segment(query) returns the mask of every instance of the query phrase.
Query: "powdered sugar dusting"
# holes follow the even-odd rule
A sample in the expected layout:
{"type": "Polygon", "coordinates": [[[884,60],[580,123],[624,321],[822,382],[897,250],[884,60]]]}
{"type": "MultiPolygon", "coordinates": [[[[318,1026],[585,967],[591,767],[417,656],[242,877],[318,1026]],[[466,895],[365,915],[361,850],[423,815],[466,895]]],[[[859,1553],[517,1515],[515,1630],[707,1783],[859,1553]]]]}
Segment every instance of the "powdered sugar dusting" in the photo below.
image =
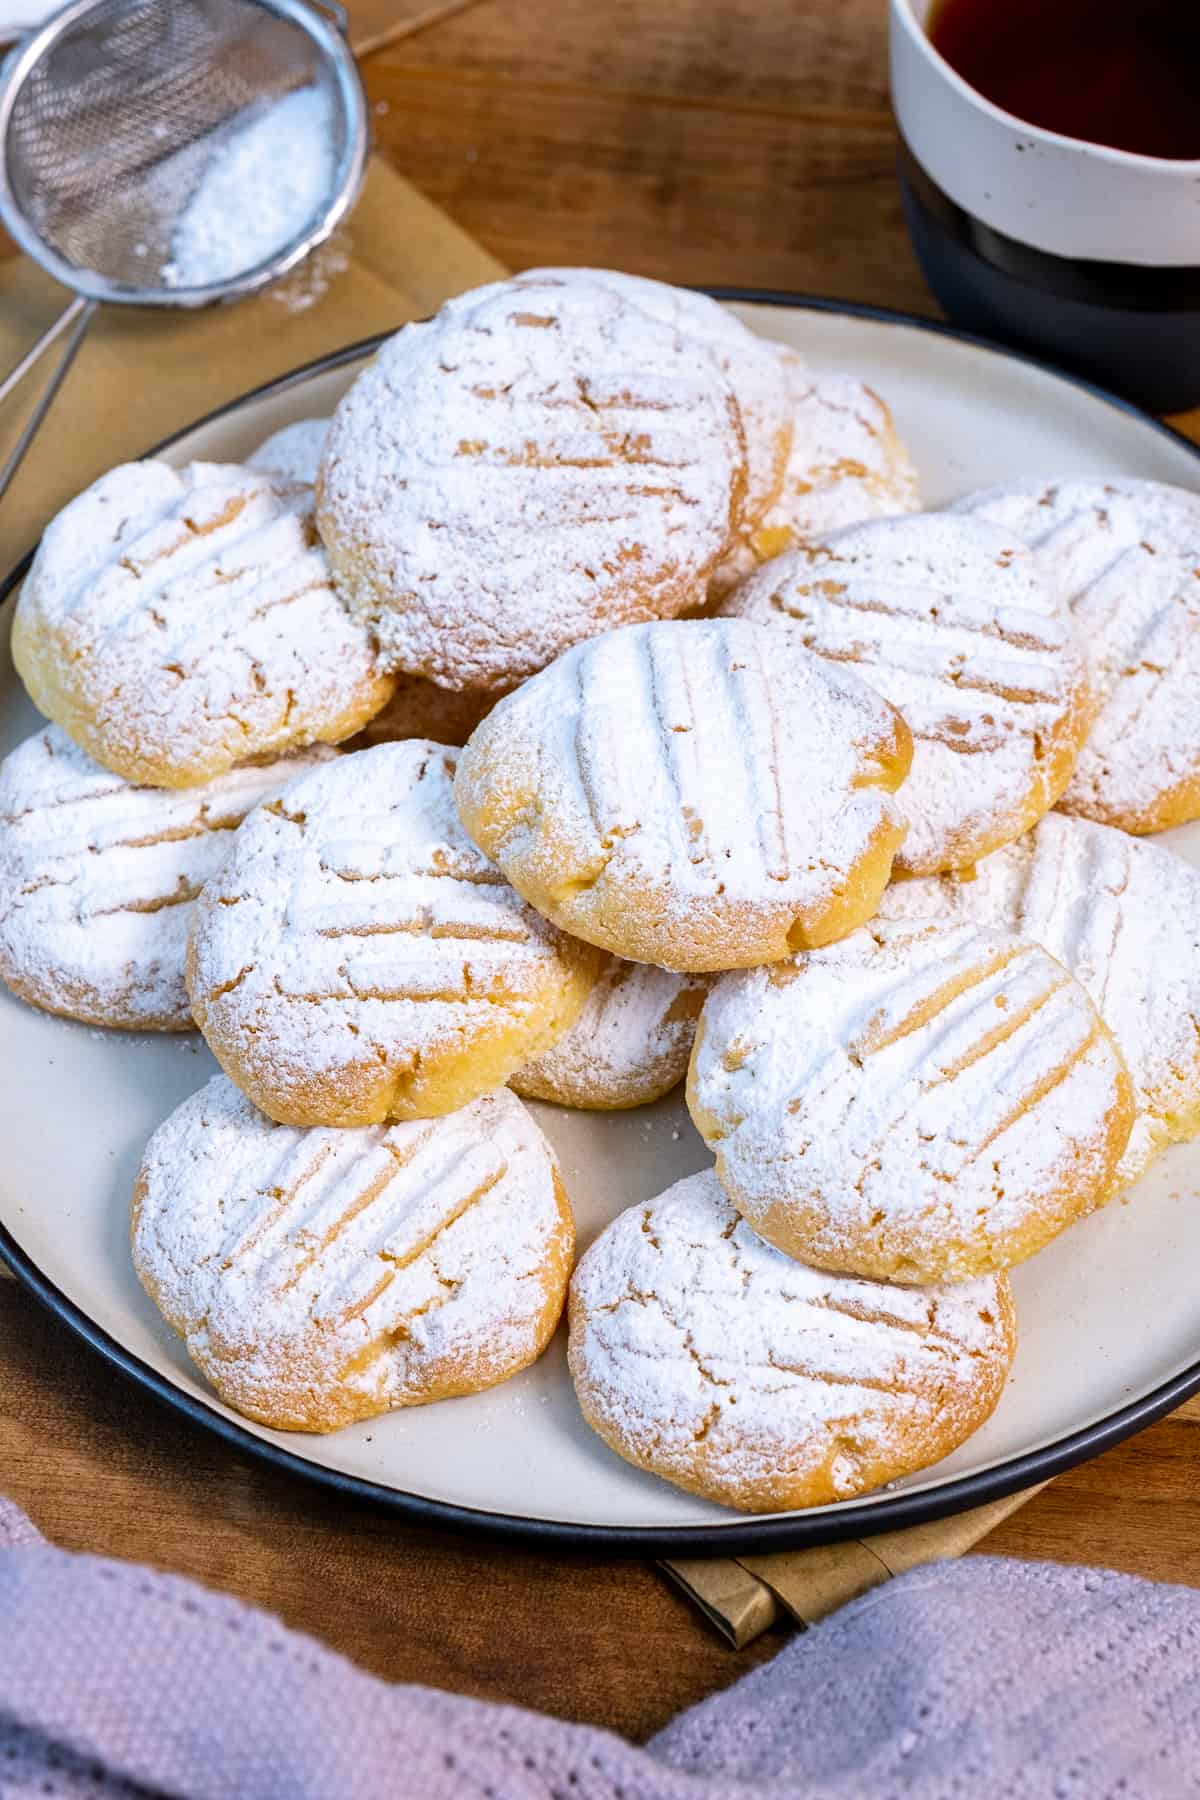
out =
{"type": "Polygon", "coordinates": [[[454,811],[452,788],[456,752],[418,739],[346,755],[292,787],[281,802],[255,811],[239,832],[232,854],[199,902],[188,977],[195,1016],[217,1058],[271,1115],[347,1125],[364,1122],[356,1110],[386,1092],[399,1116],[442,1064],[455,1069],[464,1100],[499,1082],[570,1024],[594,976],[594,953],[568,942],[521,900],[465,835],[454,811]],[[503,1052],[508,1060],[497,1077],[489,1059],[503,1052]],[[567,1016],[559,1018],[577,982],[581,991],[567,1016]]]}
{"type": "Polygon", "coordinates": [[[313,524],[311,489],[235,465],[194,463],[179,471],[154,461],[122,465],[101,478],[64,509],[48,527],[21,595],[14,624],[14,659],[36,703],[99,761],[134,780],[169,786],[190,785],[244,761],[350,735],[387,700],[392,683],[378,672],[368,635],[339,604],[313,524]]]}
{"type": "Polygon", "coordinates": [[[276,473],[288,481],[311,485],[315,483],[322,453],[329,429],[329,419],[312,418],[297,421],[271,434],[248,458],[247,467],[276,473]]]}
{"type": "Polygon", "coordinates": [[[770,1239],[822,1265],[895,1280],[954,1279],[1023,1259],[1069,1223],[1108,1198],[1133,1115],[1121,1059],[1082,987],[1040,947],[1003,931],[914,920],[874,924],[836,944],[776,966],[719,978],[705,1005],[689,1082],[689,1103],[699,1129],[717,1152],[719,1174],[742,1214],[770,1239]]]}
{"type": "Polygon", "coordinates": [[[1099,711],[1061,804],[1067,810],[1128,830],[1153,831],[1200,815],[1200,495],[1147,480],[1078,481],[999,488],[966,497],[958,509],[993,520],[1033,548],[1050,581],[1073,614],[1099,711]]]}
{"type": "Polygon", "coordinates": [[[1053,804],[1066,785],[1088,722],[1088,695],[1081,653],[1033,557],[1013,535],[983,522],[942,514],[880,520],[850,528],[772,561],[724,603],[734,616],[787,625],[811,651],[860,670],[904,715],[915,739],[913,766],[900,802],[911,827],[896,866],[917,874],[964,866],[1026,829],[1053,804]]]}
{"type": "Polygon", "coordinates": [[[709,593],[720,599],[764,563],[796,545],[863,520],[919,510],[918,477],[905,446],[897,436],[889,409],[876,393],[849,374],[809,374],[802,357],[788,346],[773,346],[789,393],[792,417],[792,444],[780,495],[715,572],[709,593]]]}
{"type": "Polygon", "coordinates": [[[572,1283],[570,1364],[585,1415],[617,1451],[657,1474],[735,1506],[759,1509],[815,1504],[849,1497],[938,1459],[977,1428],[999,1398],[1014,1348],[1011,1298],[1003,1276],[952,1287],[900,1288],[824,1274],[771,1249],[739,1219],[710,1171],[682,1180],[654,1201],[622,1213],[584,1255],[572,1283]]]}
{"type": "Polygon", "coordinates": [[[619,623],[680,613],[703,599],[703,583],[729,541],[746,474],[738,411],[730,383],[706,347],[588,277],[520,278],[487,286],[450,301],[432,321],[406,326],[358,378],[334,415],[319,482],[319,520],[343,592],[357,616],[371,623],[388,668],[426,676],[448,687],[504,688],[543,666],[569,645],[619,623]]]}
{"type": "Polygon", "coordinates": [[[265,301],[291,314],[301,313],[309,310],[323,299],[335,279],[350,267],[354,243],[353,232],[344,223],[285,276],[276,280],[264,291],[265,301]]]}
{"type": "Polygon", "coordinates": [[[143,1159],[134,1211],[133,1255],[140,1278],[225,1401],[255,1418],[284,1427],[322,1430],[451,1392],[473,1391],[504,1379],[541,1353],[561,1306],[573,1240],[552,1151],[518,1100],[501,1090],[442,1120],[345,1131],[291,1128],[270,1123],[223,1077],[216,1077],[175,1112],[153,1136],[143,1159]]]}
{"type": "MultiPolygon", "coordinates": [[[[873,852],[878,865],[865,879],[881,884],[902,824],[890,791],[902,777],[907,743],[899,718],[865,684],[791,645],[790,638],[746,621],[702,620],[630,627],[576,648],[503,701],[485,719],[464,751],[455,793],[467,828],[524,893],[565,928],[616,953],[678,969],[726,968],[786,953],[789,932],[811,930],[859,878],[863,859],[873,852]]],[[[864,892],[857,918],[871,915],[875,896],[864,892]]]]}
{"type": "Polygon", "coordinates": [[[511,1084],[519,1094],[568,1106],[596,1109],[621,1108],[651,1103],[674,1087],[685,1074],[695,1034],[695,1026],[708,985],[703,977],[674,974],[652,966],[612,958],[592,991],[577,1021],[561,1040],[513,1075],[511,1084]]]}
{"type": "Polygon", "coordinates": [[[883,915],[888,918],[940,917],[1013,930],[1038,943],[1067,966],[1085,988],[1123,1053],[1133,1085],[1138,1114],[1118,1175],[1123,1185],[1136,1179],[1159,1150],[1200,1130],[1200,873],[1171,850],[1084,819],[1050,814],[1027,836],[980,862],[970,879],[927,879],[898,882],[884,895],[883,915]]]}
{"type": "Polygon", "coordinates": [[[50,726],[26,740],[0,764],[0,975],[25,1000],[92,1024],[146,1029],[189,1030],[193,1022],[184,980],[184,958],[195,898],[219,867],[245,814],[334,751],[310,752],[271,765],[246,767],[184,792],[135,787],[98,766],[56,727],[50,726]]]}

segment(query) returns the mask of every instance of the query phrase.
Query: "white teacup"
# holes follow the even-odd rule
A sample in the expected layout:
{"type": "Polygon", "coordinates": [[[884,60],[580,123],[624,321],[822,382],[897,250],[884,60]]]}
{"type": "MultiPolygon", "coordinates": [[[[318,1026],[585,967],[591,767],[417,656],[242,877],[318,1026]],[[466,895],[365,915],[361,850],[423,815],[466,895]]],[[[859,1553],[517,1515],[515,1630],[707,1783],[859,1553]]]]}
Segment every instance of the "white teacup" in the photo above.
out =
{"type": "Polygon", "coordinates": [[[1047,357],[1160,412],[1200,405],[1200,159],[1176,162],[1070,138],[1028,123],[996,106],[963,80],[932,45],[925,28],[933,0],[891,0],[891,92],[902,139],[900,177],[909,229],[926,278],[951,319],[963,326],[1047,357]]]}

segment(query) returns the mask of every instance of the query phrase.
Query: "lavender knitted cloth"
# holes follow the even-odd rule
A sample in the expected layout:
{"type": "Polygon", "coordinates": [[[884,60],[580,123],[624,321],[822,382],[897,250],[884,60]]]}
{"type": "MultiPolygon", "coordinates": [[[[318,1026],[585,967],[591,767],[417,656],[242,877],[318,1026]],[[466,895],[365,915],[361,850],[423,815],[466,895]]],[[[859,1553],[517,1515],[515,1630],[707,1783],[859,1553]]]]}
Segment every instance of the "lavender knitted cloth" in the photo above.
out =
{"type": "Polygon", "coordinates": [[[176,1795],[181,1800],[628,1800],[1019,1800],[1129,1800],[1200,1793],[1200,1595],[1109,1573],[981,1558],[920,1568],[853,1603],[731,1689],[684,1714],[643,1751],[600,1731],[415,1687],[390,1687],[265,1615],[181,1579],[48,1547],[17,1510],[0,1501],[0,1797],[176,1795]]]}

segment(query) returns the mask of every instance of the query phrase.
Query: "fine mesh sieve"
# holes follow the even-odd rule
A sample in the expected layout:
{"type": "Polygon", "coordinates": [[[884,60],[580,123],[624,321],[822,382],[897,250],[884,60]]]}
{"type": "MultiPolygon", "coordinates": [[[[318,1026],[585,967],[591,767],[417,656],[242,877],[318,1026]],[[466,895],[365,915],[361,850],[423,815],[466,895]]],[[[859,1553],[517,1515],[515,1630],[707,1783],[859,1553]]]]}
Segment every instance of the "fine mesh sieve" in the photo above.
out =
{"type": "Polygon", "coordinates": [[[11,55],[0,77],[0,218],[20,247],[77,297],[0,385],[1,403],[54,340],[69,332],[57,370],[0,474],[2,496],[57,391],[98,302],[191,308],[248,294],[288,272],[325,239],[352,207],[364,172],[368,140],[367,109],[339,7],[312,8],[302,0],[73,0],[11,55]],[[190,285],[173,260],[178,232],[207,172],[272,106],[304,90],[317,93],[329,142],[310,216],[247,266],[190,285]]]}

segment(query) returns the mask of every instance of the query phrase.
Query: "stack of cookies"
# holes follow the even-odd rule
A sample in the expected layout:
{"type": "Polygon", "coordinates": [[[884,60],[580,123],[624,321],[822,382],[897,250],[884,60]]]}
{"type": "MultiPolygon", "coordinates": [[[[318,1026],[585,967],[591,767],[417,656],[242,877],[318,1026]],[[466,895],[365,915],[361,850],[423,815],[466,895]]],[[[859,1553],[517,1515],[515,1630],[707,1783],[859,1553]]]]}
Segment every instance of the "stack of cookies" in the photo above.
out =
{"type": "Polygon", "coordinates": [[[620,1456],[731,1507],[773,1511],[849,1498],[940,1459],[985,1421],[1001,1396],[1017,1341],[1008,1270],[1137,1178],[1163,1146],[1200,1130],[1200,873],[1143,835],[1200,815],[1200,497],[1146,482],[1043,484],[970,496],[945,513],[919,512],[915,472],[882,400],[849,375],[815,376],[703,297],[606,271],[544,270],[467,294],[387,342],[328,421],[289,427],[242,465],[136,463],[96,482],[49,527],[17,606],[13,657],[49,724],[0,767],[0,975],[28,1002],[104,1027],[201,1031],[223,1071],[161,1126],[146,1151],[133,1200],[133,1257],[144,1286],[227,1403],[268,1426],[315,1431],[494,1385],[540,1356],[569,1300],[571,1371],[585,1418],[620,1456]],[[649,1203],[627,1207],[613,1167],[614,1217],[575,1268],[571,1207],[554,1154],[523,1099],[600,1110],[646,1105],[688,1076],[688,1109],[715,1162],[649,1203]]]}

